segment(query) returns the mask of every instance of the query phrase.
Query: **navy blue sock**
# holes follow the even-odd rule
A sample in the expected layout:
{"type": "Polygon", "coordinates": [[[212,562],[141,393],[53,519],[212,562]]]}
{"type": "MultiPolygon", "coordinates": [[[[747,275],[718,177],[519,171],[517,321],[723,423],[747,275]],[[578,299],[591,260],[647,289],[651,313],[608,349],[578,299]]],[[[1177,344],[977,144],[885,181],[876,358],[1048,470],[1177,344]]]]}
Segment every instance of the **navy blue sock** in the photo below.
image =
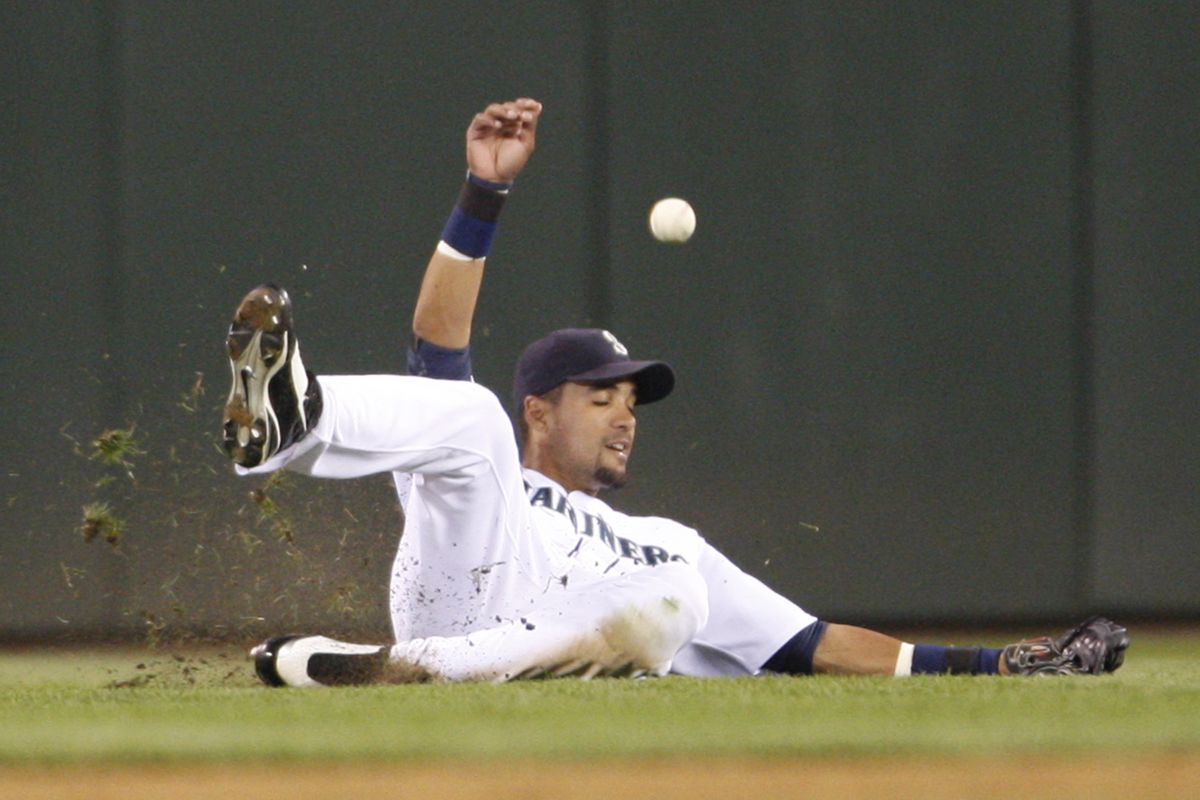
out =
{"type": "Polygon", "coordinates": [[[978,647],[951,647],[916,644],[914,648],[911,674],[925,673],[930,674],[997,674],[999,670],[999,660],[1002,650],[998,649],[978,647]]]}

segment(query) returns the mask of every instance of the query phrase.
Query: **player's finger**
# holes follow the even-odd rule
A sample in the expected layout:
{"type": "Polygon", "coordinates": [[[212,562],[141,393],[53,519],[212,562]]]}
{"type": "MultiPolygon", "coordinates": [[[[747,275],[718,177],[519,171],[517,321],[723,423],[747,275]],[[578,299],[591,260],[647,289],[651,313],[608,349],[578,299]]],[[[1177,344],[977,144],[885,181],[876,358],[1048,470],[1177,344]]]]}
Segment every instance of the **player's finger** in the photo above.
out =
{"type": "Polygon", "coordinates": [[[467,131],[468,139],[480,138],[489,135],[495,131],[501,123],[484,112],[480,112],[473,117],[467,131]]]}
{"type": "Polygon", "coordinates": [[[491,107],[487,107],[473,118],[470,122],[470,130],[482,132],[489,131],[493,131],[504,125],[504,120],[503,115],[493,113],[491,107]]]}
{"type": "Polygon", "coordinates": [[[524,128],[533,133],[536,133],[536,129],[543,107],[541,103],[530,98],[520,98],[514,102],[516,106],[521,112],[520,119],[524,128]]]}
{"type": "Polygon", "coordinates": [[[519,98],[510,104],[517,109],[520,113],[522,121],[527,122],[535,122],[542,111],[543,106],[540,102],[530,98],[519,98]]]}
{"type": "Polygon", "coordinates": [[[513,103],[509,102],[495,102],[490,104],[485,108],[483,113],[501,119],[515,116],[518,112],[513,103]]]}
{"type": "Polygon", "coordinates": [[[520,98],[511,102],[494,104],[487,110],[499,116],[491,117],[499,120],[499,124],[492,129],[492,134],[503,138],[519,140],[532,149],[536,135],[536,125],[542,109],[541,103],[528,98],[520,98]]]}
{"type": "Polygon", "coordinates": [[[506,138],[525,138],[524,134],[528,130],[532,130],[541,111],[541,103],[529,98],[519,98],[513,101],[491,103],[474,117],[469,128],[469,135],[473,138],[497,134],[506,138]]]}
{"type": "Polygon", "coordinates": [[[511,124],[513,120],[519,117],[519,113],[515,108],[509,109],[502,103],[492,103],[473,117],[469,131],[477,135],[494,131],[502,127],[506,124],[511,124]]]}
{"type": "Polygon", "coordinates": [[[488,108],[487,113],[494,118],[500,121],[500,127],[508,132],[514,129],[519,130],[534,127],[542,109],[542,104],[529,98],[520,98],[513,101],[494,104],[488,108]]]}
{"type": "Polygon", "coordinates": [[[518,125],[522,122],[523,114],[528,113],[514,102],[492,103],[482,113],[495,121],[496,127],[518,125]]]}

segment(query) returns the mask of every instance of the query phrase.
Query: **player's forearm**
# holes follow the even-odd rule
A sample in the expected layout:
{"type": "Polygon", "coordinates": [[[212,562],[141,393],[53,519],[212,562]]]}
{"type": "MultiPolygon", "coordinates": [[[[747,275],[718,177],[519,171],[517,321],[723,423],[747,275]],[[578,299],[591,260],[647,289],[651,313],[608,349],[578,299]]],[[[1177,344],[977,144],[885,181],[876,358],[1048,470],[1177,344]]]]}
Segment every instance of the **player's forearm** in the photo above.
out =
{"type": "Polygon", "coordinates": [[[817,673],[886,675],[893,674],[902,642],[880,633],[855,626],[830,624],[812,656],[813,671],[817,673]]]}
{"type": "Polygon", "coordinates": [[[472,320],[480,290],[485,262],[498,226],[498,221],[511,184],[491,182],[469,173],[443,231],[441,239],[428,264],[414,313],[413,329],[418,338],[443,347],[464,348],[469,345],[472,320]]]}
{"type": "Polygon", "coordinates": [[[413,321],[413,332],[419,338],[436,345],[448,348],[464,348],[469,345],[473,317],[481,286],[485,259],[475,259],[468,261],[457,260],[439,251],[435,251],[427,266],[416,305],[413,321]]]}
{"type": "Polygon", "coordinates": [[[921,674],[1010,674],[1000,649],[974,646],[962,647],[922,644],[909,644],[877,632],[853,626],[829,624],[812,657],[813,671],[819,673],[889,675],[903,676],[921,674]]]}

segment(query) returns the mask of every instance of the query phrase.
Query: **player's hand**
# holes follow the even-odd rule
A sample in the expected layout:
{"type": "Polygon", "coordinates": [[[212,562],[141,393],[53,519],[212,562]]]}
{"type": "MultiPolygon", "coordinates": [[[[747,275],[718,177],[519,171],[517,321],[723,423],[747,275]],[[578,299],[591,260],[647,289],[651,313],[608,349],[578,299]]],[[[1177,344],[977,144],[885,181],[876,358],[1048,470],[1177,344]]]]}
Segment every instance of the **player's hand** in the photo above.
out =
{"type": "Polygon", "coordinates": [[[500,182],[512,182],[524,167],[535,148],[537,123],[543,104],[528,98],[521,98],[510,102],[492,104],[474,117],[467,131],[467,160],[470,171],[479,178],[500,182]]]}

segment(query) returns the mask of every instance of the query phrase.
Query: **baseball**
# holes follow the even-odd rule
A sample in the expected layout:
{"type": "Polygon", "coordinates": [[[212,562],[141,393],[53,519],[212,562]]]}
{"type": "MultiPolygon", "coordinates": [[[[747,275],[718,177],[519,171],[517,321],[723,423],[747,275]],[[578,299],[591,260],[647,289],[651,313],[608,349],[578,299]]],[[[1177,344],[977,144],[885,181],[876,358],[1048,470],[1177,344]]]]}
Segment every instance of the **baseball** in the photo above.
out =
{"type": "Polygon", "coordinates": [[[660,242],[681,244],[689,240],[696,228],[696,215],[690,204],[681,198],[669,197],[660,200],[653,205],[649,217],[649,228],[654,237],[660,242]]]}

